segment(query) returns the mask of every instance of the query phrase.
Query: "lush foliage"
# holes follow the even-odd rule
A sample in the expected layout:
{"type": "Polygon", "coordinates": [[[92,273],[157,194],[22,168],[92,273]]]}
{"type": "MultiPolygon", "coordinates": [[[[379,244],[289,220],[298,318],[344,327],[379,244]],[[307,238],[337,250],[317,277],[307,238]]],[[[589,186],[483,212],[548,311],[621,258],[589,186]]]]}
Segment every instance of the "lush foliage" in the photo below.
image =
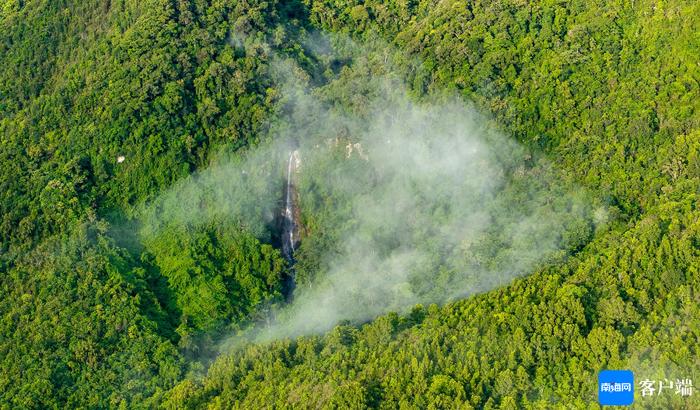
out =
{"type": "MultiPolygon", "coordinates": [[[[681,0],[596,3],[592,1],[384,1],[228,2],[146,0],[45,2],[2,0],[0,6],[0,369],[0,408],[96,407],[230,407],[443,408],[596,407],[595,373],[602,368],[632,368],[639,377],[700,379],[700,200],[700,42],[699,3],[681,0]],[[306,50],[305,33],[317,29],[345,33],[363,42],[383,38],[399,51],[390,57],[403,66],[415,97],[448,89],[469,98],[535,153],[531,172],[539,172],[539,154],[556,164],[563,184],[576,182],[600,197],[610,211],[604,230],[575,229],[568,255],[507,286],[444,306],[418,306],[406,315],[388,314],[364,325],[344,324],[323,335],[249,346],[219,357],[201,378],[196,358],[219,332],[237,329],[280,301],[284,264],[269,234],[226,220],[170,224],[153,230],[141,209],[177,181],[210,164],[215,152],[243,150],[269,137],[269,120],[285,109],[278,101],[280,88],[269,71],[273,51],[293,58],[307,73],[311,84],[322,84],[341,71],[341,81],[358,81],[353,74],[372,75],[372,61],[387,58],[377,50],[359,71],[342,71],[347,62],[320,60],[306,50]]],[[[319,255],[336,246],[334,204],[328,193],[316,192],[318,197],[304,199],[307,237],[299,253],[299,281],[310,286],[323,266],[319,255]]],[[[643,402],[654,408],[698,407],[698,399],[667,395],[643,402]]],[[[350,95],[330,87],[323,98],[342,104],[362,106],[362,96],[350,95]]]]}

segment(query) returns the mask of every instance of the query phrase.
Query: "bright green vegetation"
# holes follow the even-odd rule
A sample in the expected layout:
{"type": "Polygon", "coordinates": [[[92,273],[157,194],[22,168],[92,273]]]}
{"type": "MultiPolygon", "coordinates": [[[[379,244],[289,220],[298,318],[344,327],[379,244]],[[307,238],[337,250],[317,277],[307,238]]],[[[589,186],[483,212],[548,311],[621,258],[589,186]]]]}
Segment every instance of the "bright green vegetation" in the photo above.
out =
{"type": "MultiPolygon", "coordinates": [[[[0,408],[155,407],[230,407],[445,408],[596,407],[596,372],[603,368],[631,368],[640,379],[689,378],[700,384],[700,134],[700,5],[695,1],[575,2],[473,1],[303,2],[38,1],[0,0],[0,408]],[[219,336],[264,317],[266,309],[283,303],[280,291],[286,264],[272,244],[273,228],[217,217],[207,221],[170,220],[169,214],[142,208],[164,191],[223,156],[234,156],[271,138],[270,126],[285,108],[270,68],[275,53],[295,60],[308,74],[310,84],[327,91],[323,98],[353,110],[365,97],[343,93],[342,84],[381,69],[382,52],[373,46],[358,70],[339,68],[353,62],[320,60],[307,49],[306,33],[318,29],[343,33],[361,42],[387,41],[415,97],[449,90],[472,100],[505,130],[534,152],[527,172],[542,172],[541,158],[554,164],[562,185],[580,184],[606,206],[608,224],[597,230],[575,225],[567,253],[507,286],[442,306],[418,306],[404,316],[391,313],[365,324],[343,324],[323,335],[248,346],[216,358],[206,371],[197,360],[211,355],[219,336]],[[322,88],[338,73],[341,87],[322,88]]],[[[299,254],[300,279],[311,285],[322,264],[317,254],[333,248],[337,235],[329,208],[308,206],[304,216],[310,233],[299,254]]],[[[669,393],[643,402],[654,408],[698,407],[697,394],[688,400],[669,393]]]]}

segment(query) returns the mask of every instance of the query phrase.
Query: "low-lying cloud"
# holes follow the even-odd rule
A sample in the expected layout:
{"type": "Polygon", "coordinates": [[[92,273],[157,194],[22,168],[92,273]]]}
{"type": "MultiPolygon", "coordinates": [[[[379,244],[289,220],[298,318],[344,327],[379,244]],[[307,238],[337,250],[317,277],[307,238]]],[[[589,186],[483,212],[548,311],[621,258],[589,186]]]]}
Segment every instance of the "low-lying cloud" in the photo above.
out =
{"type": "MultiPolygon", "coordinates": [[[[378,59],[355,49],[332,81],[317,87],[308,86],[310,81],[294,63],[278,58],[273,70],[283,86],[281,116],[271,126],[274,138],[236,161],[222,163],[181,184],[165,196],[161,206],[178,210],[157,211],[186,221],[207,220],[215,216],[244,224],[263,238],[279,203],[289,149],[298,149],[302,161],[295,179],[303,223],[301,246],[297,253],[297,285],[292,302],[273,314],[273,319],[243,337],[264,340],[322,332],[343,320],[364,321],[389,311],[404,311],[416,304],[442,303],[502,285],[585,244],[594,229],[590,204],[582,192],[557,180],[555,171],[543,160],[535,160],[523,147],[500,131],[467,102],[455,96],[434,96],[415,100],[389,66],[376,68],[378,59]]],[[[334,58],[324,45],[326,61],[334,58]]]]}
{"type": "MultiPolygon", "coordinates": [[[[525,161],[531,157],[522,147],[493,128],[488,121],[462,100],[446,97],[428,102],[413,102],[401,85],[386,79],[369,79],[375,95],[364,101],[360,112],[321,105],[311,93],[295,99],[295,106],[307,119],[303,127],[295,129],[300,138],[302,164],[298,186],[301,206],[320,208],[320,216],[310,216],[315,225],[335,231],[334,243],[318,259],[319,272],[307,285],[300,284],[291,305],[280,312],[275,323],[257,335],[260,340],[322,332],[342,320],[363,321],[388,311],[402,311],[416,304],[441,303],[499,286],[584,243],[591,233],[590,209],[583,195],[550,180],[555,175],[544,162],[530,168],[525,161]]],[[[301,258],[306,257],[304,246],[308,244],[302,239],[301,258]]],[[[308,237],[313,247],[319,242],[308,237]]],[[[314,225],[308,235],[316,234],[314,225]]]]}

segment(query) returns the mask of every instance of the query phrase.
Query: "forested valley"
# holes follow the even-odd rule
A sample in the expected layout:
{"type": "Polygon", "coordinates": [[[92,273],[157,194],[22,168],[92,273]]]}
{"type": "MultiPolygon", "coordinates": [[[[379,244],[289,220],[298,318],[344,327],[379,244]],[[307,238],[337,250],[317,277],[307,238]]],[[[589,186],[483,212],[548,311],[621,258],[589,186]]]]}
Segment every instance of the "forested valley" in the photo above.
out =
{"type": "MultiPolygon", "coordinates": [[[[691,0],[596,2],[589,0],[406,1],[0,0],[0,408],[598,408],[596,376],[601,369],[632,369],[640,379],[700,378],[700,3],[691,0]],[[293,260],[282,252],[280,223],[290,149],[299,151],[300,161],[294,183],[300,239],[293,260]],[[452,142],[466,128],[469,150],[452,142]],[[412,194],[409,202],[392,188],[398,183],[412,194]]],[[[700,408],[698,396],[661,395],[646,399],[635,393],[638,408],[700,408]]]]}

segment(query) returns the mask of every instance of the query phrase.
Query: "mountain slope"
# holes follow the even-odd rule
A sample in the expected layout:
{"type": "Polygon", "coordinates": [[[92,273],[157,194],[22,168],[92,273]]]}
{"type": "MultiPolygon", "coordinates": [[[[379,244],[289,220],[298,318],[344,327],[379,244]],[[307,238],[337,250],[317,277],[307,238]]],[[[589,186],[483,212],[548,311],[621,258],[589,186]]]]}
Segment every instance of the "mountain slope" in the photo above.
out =
{"type": "MultiPolygon", "coordinates": [[[[606,3],[537,1],[245,2],[128,1],[52,2],[5,0],[0,3],[0,296],[0,408],[111,407],[225,408],[296,407],[544,408],[592,406],[596,399],[596,371],[605,368],[631,368],[638,378],[699,380],[700,180],[700,11],[697,2],[677,0],[606,3]],[[218,357],[206,372],[196,358],[209,357],[220,335],[239,330],[279,302],[284,263],[272,245],[273,230],[261,233],[227,220],[175,224],[151,237],[141,208],[157,202],[159,194],[198,171],[271,138],[268,127],[287,109],[271,69],[280,54],[295,61],[313,86],[351,69],[352,61],[320,61],[310,44],[314,29],[342,33],[360,42],[388,41],[398,52],[372,51],[365,59],[370,63],[391,57],[400,65],[415,97],[447,90],[471,100],[535,154],[533,170],[542,158],[555,164],[563,184],[578,184],[602,198],[608,212],[598,215],[603,223],[574,252],[507,286],[443,306],[418,306],[405,316],[390,313],[363,325],[343,323],[324,335],[247,346],[218,357]]],[[[697,398],[672,395],[644,398],[635,399],[652,408],[697,408],[697,398]]],[[[312,245],[307,245],[299,265],[312,278],[316,267],[312,245]]],[[[344,107],[362,106],[364,95],[326,96],[344,107]]],[[[323,232],[308,242],[323,248],[335,232],[323,232]]],[[[375,73],[371,65],[359,70],[358,78],[375,73]]]]}

